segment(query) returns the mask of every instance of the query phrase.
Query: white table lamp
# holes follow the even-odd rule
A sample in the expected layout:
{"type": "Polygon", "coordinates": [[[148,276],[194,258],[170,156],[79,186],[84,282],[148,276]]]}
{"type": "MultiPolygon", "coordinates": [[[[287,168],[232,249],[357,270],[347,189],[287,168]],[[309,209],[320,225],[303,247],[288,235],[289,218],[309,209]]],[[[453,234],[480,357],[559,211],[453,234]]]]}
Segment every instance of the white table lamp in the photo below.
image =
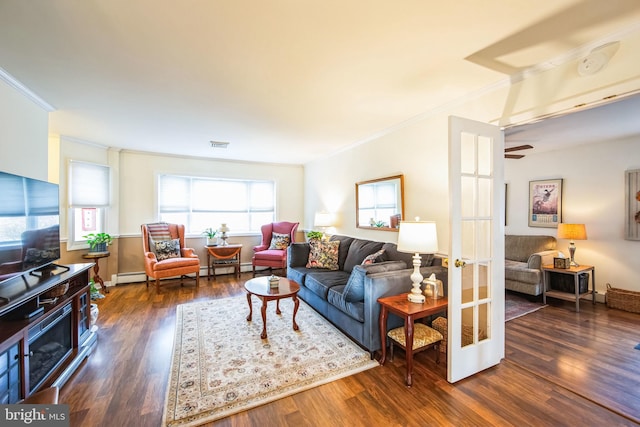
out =
{"type": "Polygon", "coordinates": [[[569,249],[570,257],[570,266],[580,266],[574,260],[576,248],[574,240],[587,240],[586,228],[584,224],[575,224],[559,223],[557,231],[557,237],[561,239],[569,239],[570,241],[569,249]]]}
{"type": "Polygon", "coordinates": [[[421,290],[421,284],[423,277],[420,272],[421,260],[420,253],[427,254],[431,254],[438,251],[438,244],[436,226],[435,222],[421,221],[417,218],[415,222],[405,221],[400,222],[397,246],[398,251],[410,253],[414,253],[413,258],[413,264],[414,270],[411,275],[412,285],[412,289],[408,296],[409,301],[417,303],[422,303],[426,300],[421,290]]]}
{"type": "Polygon", "coordinates": [[[226,246],[228,245],[227,238],[228,238],[227,234],[230,230],[226,223],[222,223],[218,231],[221,233],[220,239],[222,240],[221,246],[226,246]]]}

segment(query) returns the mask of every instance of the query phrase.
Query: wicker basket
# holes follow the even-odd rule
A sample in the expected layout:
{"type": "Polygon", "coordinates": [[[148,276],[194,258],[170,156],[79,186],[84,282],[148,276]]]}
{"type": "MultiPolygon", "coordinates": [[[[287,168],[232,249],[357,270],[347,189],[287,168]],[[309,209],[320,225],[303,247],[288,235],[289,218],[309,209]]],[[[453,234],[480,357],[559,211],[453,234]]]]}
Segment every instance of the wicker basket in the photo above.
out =
{"type": "Polygon", "coordinates": [[[65,282],[60,284],[54,287],[41,295],[45,298],[56,298],[66,294],[69,288],[69,282],[67,281],[65,282]]]}
{"type": "Polygon", "coordinates": [[[640,313],[640,292],[614,288],[608,283],[607,284],[606,303],[609,308],[618,309],[635,313],[640,313]]]}

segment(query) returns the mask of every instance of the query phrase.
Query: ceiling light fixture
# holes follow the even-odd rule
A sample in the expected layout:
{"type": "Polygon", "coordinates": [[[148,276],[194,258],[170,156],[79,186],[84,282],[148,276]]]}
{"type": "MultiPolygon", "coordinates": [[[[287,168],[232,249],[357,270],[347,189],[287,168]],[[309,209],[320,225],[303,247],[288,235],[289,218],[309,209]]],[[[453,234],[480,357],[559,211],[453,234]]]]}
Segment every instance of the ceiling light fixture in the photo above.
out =
{"type": "Polygon", "coordinates": [[[230,143],[229,142],[225,142],[215,141],[211,140],[210,142],[211,148],[219,148],[226,149],[230,143]]]}
{"type": "Polygon", "coordinates": [[[615,41],[617,42],[611,42],[595,48],[584,58],[578,63],[578,74],[581,76],[587,76],[595,74],[602,70],[617,51],[621,42],[615,41]]]}

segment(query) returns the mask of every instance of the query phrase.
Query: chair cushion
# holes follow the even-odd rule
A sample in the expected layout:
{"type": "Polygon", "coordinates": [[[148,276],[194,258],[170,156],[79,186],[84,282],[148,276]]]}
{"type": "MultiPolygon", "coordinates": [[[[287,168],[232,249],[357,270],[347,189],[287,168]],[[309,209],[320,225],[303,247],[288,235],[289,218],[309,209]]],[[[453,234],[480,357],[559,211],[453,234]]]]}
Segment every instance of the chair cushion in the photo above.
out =
{"type": "Polygon", "coordinates": [[[155,244],[155,251],[157,260],[160,261],[170,258],[176,258],[180,257],[180,243],[179,239],[174,239],[170,240],[156,241],[155,244]]]}
{"type": "MultiPolygon", "coordinates": [[[[439,332],[421,323],[414,323],[413,350],[419,349],[443,340],[443,335],[439,332]]],[[[404,326],[390,330],[387,334],[390,338],[405,348],[406,344],[404,326]]]]}
{"type": "Polygon", "coordinates": [[[199,267],[199,259],[194,257],[195,258],[184,258],[180,257],[178,258],[171,258],[160,261],[154,264],[153,268],[155,271],[159,271],[170,270],[184,267],[197,266],[199,267]]]}
{"type": "Polygon", "coordinates": [[[338,257],[340,241],[325,241],[317,239],[310,240],[310,251],[308,261],[306,265],[307,268],[325,268],[331,270],[338,270],[338,257]]]}
{"type": "Polygon", "coordinates": [[[259,260],[263,260],[278,261],[284,259],[286,256],[286,251],[278,249],[270,249],[254,253],[254,259],[259,260]]]}
{"type": "Polygon", "coordinates": [[[268,249],[271,250],[275,249],[282,250],[286,250],[289,245],[291,241],[290,235],[286,234],[282,234],[273,232],[271,241],[270,245],[268,249]]]}

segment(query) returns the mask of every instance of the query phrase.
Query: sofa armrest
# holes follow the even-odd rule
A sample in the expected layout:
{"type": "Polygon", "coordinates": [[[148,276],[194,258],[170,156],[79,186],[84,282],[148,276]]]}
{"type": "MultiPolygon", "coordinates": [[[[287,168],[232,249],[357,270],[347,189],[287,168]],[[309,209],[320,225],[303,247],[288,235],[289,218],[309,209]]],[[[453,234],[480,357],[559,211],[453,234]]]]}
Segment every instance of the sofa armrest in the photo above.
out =
{"type": "Polygon", "coordinates": [[[305,267],[308,261],[310,250],[310,246],[308,242],[301,242],[299,243],[295,242],[290,244],[287,250],[287,262],[289,267],[305,267]]]}
{"type": "Polygon", "coordinates": [[[548,251],[543,251],[532,254],[529,258],[527,264],[529,269],[535,269],[540,270],[543,265],[553,264],[553,258],[558,256],[558,250],[546,250],[548,251]]]}

